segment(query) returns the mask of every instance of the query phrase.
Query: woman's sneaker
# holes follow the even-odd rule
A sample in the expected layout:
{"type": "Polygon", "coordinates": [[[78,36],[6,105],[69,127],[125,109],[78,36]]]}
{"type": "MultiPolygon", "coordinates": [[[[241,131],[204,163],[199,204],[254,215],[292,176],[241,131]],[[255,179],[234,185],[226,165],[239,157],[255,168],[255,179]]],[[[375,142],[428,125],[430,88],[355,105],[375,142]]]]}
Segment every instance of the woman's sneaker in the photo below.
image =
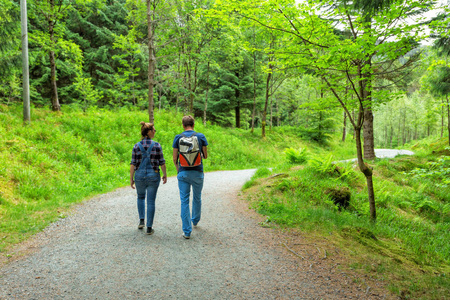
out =
{"type": "Polygon", "coordinates": [[[148,235],[152,235],[154,233],[154,229],[153,231],[152,227],[147,227],[146,235],[147,234],[148,235]]]}
{"type": "Polygon", "coordinates": [[[139,226],[138,224],[138,229],[143,229],[145,226],[144,219],[140,219],[139,226]]]}

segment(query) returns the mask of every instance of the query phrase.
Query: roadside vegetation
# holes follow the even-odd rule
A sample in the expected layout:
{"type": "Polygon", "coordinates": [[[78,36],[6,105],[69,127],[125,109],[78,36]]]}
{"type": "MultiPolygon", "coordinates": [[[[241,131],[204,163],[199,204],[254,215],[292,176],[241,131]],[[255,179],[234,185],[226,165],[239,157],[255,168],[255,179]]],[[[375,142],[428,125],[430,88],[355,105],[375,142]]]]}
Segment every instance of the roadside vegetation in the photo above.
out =
{"type": "MultiPolygon", "coordinates": [[[[46,227],[49,223],[66,216],[70,207],[94,195],[104,193],[129,184],[129,167],[132,146],[140,139],[140,122],[148,120],[148,112],[125,108],[113,110],[90,109],[85,112],[74,107],[66,107],[63,113],[52,113],[49,109],[33,108],[33,121],[27,125],[23,125],[22,116],[22,107],[18,105],[0,105],[0,253],[7,256],[11,246],[24,240],[46,227]]],[[[275,165],[279,157],[272,155],[291,145],[301,146],[298,136],[287,135],[283,132],[273,131],[264,141],[260,137],[261,132],[257,130],[252,134],[247,130],[233,129],[210,125],[204,127],[200,120],[196,124],[195,129],[206,134],[209,144],[209,155],[215,159],[205,160],[205,169],[209,171],[243,169],[275,165]]],[[[169,176],[177,174],[172,162],[172,144],[174,136],[182,131],[181,121],[182,115],[174,112],[156,111],[155,116],[157,133],[155,139],[162,144],[169,176]]]]}
{"type": "MultiPolygon", "coordinates": [[[[253,207],[261,214],[266,216],[266,221],[260,225],[269,227],[274,226],[311,233],[327,241],[322,247],[327,249],[328,257],[332,258],[337,253],[333,250],[336,246],[344,253],[345,261],[341,268],[355,269],[365,275],[384,280],[392,293],[402,299],[448,299],[450,288],[450,152],[447,138],[438,139],[434,138],[403,146],[402,149],[410,149],[417,153],[413,156],[398,156],[394,159],[377,159],[368,162],[374,173],[374,184],[378,217],[375,223],[369,220],[369,207],[365,182],[355,163],[344,163],[336,162],[340,157],[333,156],[333,150],[326,154],[317,152],[307,148],[286,150],[284,162],[274,169],[260,168],[253,177],[244,187],[244,194],[253,207]]],[[[335,153],[347,153],[354,142],[350,139],[345,143],[335,142],[331,147],[338,149],[335,153]]],[[[294,250],[301,254],[302,248],[294,250]]]]}

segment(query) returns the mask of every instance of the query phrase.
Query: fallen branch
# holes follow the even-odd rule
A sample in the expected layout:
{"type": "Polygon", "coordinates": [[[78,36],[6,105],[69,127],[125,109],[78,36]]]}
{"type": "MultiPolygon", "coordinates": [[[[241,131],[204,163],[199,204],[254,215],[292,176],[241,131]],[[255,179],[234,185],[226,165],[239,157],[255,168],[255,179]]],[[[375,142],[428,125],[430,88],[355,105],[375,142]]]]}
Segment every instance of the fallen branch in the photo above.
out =
{"type": "Polygon", "coordinates": [[[301,255],[297,253],[291,249],[284,243],[282,243],[283,246],[292,253],[298,257],[302,258],[304,260],[306,259],[301,255]]]}

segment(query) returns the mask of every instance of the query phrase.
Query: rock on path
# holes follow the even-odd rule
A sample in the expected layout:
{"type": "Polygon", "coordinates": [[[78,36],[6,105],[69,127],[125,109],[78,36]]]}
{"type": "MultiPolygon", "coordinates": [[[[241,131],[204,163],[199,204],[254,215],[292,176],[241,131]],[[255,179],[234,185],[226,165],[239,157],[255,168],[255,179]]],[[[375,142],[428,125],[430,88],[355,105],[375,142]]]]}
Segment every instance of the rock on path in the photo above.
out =
{"type": "Polygon", "coordinates": [[[189,241],[182,238],[180,208],[176,177],[171,177],[166,185],[161,185],[157,196],[154,235],[149,236],[137,229],[138,222],[135,190],[124,188],[94,198],[75,208],[69,217],[54,223],[27,243],[27,247],[34,250],[22,258],[4,265],[0,270],[0,299],[352,299],[381,299],[351,285],[343,285],[320,273],[282,247],[274,230],[259,226],[256,214],[248,210],[245,203],[236,201],[240,186],[253,175],[254,170],[205,173],[202,218],[189,241]]]}

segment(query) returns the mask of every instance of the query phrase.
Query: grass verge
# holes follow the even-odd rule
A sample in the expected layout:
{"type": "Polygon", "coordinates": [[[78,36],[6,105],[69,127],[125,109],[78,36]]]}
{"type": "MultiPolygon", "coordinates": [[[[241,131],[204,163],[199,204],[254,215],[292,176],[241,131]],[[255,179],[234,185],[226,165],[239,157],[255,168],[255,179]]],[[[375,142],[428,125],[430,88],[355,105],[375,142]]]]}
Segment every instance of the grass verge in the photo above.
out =
{"type": "MultiPolygon", "coordinates": [[[[346,257],[346,267],[385,281],[393,295],[406,299],[447,299],[450,290],[450,184],[448,180],[450,173],[450,153],[442,141],[414,145],[418,154],[414,156],[401,156],[394,159],[377,159],[369,163],[374,171],[374,182],[377,211],[377,223],[370,222],[365,179],[353,164],[333,163],[334,159],[332,155],[315,155],[310,153],[306,163],[302,165],[284,164],[271,171],[265,168],[260,169],[244,187],[244,192],[252,207],[267,218],[264,226],[274,225],[299,230],[324,237],[330,241],[328,252],[333,253],[332,247],[339,247],[346,257]]],[[[286,154],[294,161],[299,160],[291,152],[286,154]]],[[[302,152],[301,157],[309,155],[302,152]]]]}

